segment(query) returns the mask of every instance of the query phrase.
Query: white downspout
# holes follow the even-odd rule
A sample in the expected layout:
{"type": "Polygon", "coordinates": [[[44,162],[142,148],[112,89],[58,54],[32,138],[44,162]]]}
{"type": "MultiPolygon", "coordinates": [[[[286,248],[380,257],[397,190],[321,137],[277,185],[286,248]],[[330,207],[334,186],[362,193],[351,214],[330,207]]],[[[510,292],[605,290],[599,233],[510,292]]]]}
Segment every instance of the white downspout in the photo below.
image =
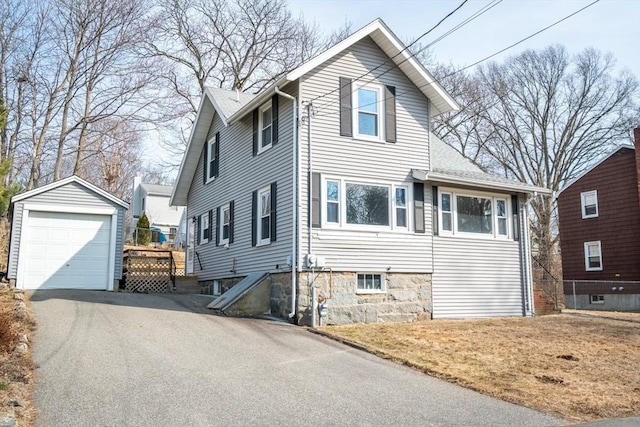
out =
{"type": "Polygon", "coordinates": [[[293,158],[292,165],[292,236],[291,279],[291,284],[292,288],[291,293],[291,311],[288,318],[293,318],[296,313],[296,299],[297,283],[298,261],[298,234],[297,232],[298,202],[297,198],[299,193],[297,186],[299,181],[297,176],[298,170],[298,156],[297,129],[297,99],[289,94],[282,92],[276,85],[275,93],[288,99],[292,100],[293,109],[292,124],[292,154],[293,158]]]}
{"type": "MultiPolygon", "coordinates": [[[[535,309],[533,297],[533,284],[531,260],[531,252],[530,237],[529,224],[527,210],[528,205],[530,205],[532,198],[527,197],[527,198],[521,209],[521,217],[523,225],[522,229],[524,250],[525,254],[524,254],[526,282],[525,282],[528,301],[528,313],[525,313],[529,316],[535,316],[535,309]]],[[[535,192],[533,197],[536,197],[535,192]]]]}

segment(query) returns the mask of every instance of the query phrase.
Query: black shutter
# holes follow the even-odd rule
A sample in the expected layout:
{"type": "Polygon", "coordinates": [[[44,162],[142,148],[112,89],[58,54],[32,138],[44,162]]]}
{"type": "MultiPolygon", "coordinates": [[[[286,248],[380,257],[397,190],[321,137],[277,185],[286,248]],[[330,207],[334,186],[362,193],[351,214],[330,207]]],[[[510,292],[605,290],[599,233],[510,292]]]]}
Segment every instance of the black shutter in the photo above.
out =
{"type": "Polygon", "coordinates": [[[233,243],[234,239],[234,201],[230,201],[229,212],[230,219],[229,223],[229,243],[233,243]]]}
{"type": "Polygon", "coordinates": [[[199,245],[200,245],[201,241],[200,228],[200,216],[195,217],[196,220],[193,224],[194,229],[194,233],[196,240],[196,244],[199,245]]]}
{"type": "Polygon", "coordinates": [[[209,217],[208,226],[208,230],[205,232],[208,234],[206,234],[208,241],[212,241],[213,237],[212,233],[213,223],[213,210],[210,210],[208,213],[209,217]]]}
{"type": "Polygon", "coordinates": [[[433,185],[432,190],[432,205],[433,207],[432,212],[433,234],[438,236],[439,232],[439,228],[438,217],[439,219],[438,210],[439,202],[438,191],[438,187],[433,185]]]}
{"type": "Polygon", "coordinates": [[[413,186],[414,204],[414,213],[415,233],[425,233],[424,212],[424,184],[422,183],[414,182],[413,186]]]}
{"type": "Polygon", "coordinates": [[[203,185],[207,183],[208,177],[208,151],[209,145],[208,141],[205,141],[203,153],[203,185]]]}
{"type": "Polygon", "coordinates": [[[220,245],[220,222],[221,224],[220,217],[221,210],[219,206],[217,209],[216,207],[216,218],[215,235],[215,239],[216,245],[220,245]]]}
{"type": "Polygon", "coordinates": [[[340,111],[340,136],[347,136],[351,137],[353,135],[352,124],[352,90],[351,79],[344,77],[340,77],[339,81],[340,111]]]}
{"type": "Polygon", "coordinates": [[[515,242],[520,240],[520,221],[519,212],[518,195],[512,195],[511,198],[512,203],[513,225],[513,234],[515,242]]]}
{"type": "Polygon", "coordinates": [[[271,197],[271,214],[270,223],[271,227],[270,234],[270,241],[276,241],[276,228],[277,214],[276,203],[277,187],[277,183],[273,182],[270,189],[271,197]]]}
{"type": "Polygon", "coordinates": [[[321,227],[321,187],[320,189],[321,181],[321,173],[312,173],[312,177],[311,182],[312,186],[311,203],[311,222],[312,226],[317,228],[321,227]]]}
{"type": "Polygon", "coordinates": [[[385,89],[385,138],[387,142],[391,142],[395,143],[397,141],[396,136],[396,102],[395,95],[396,91],[394,86],[386,86],[385,89]]]}
{"type": "Polygon", "coordinates": [[[253,112],[253,156],[256,156],[258,152],[258,146],[259,140],[258,142],[259,130],[259,109],[255,109],[253,112]]]}
{"type": "Polygon", "coordinates": [[[254,191],[252,194],[252,217],[251,224],[252,246],[256,246],[257,240],[257,222],[258,196],[258,192],[254,191]]]}
{"type": "Polygon", "coordinates": [[[272,98],[272,145],[276,145],[278,142],[278,137],[279,133],[278,129],[279,119],[279,98],[276,93],[272,98]]]}
{"type": "Polygon", "coordinates": [[[220,134],[218,131],[215,135],[215,148],[214,155],[215,157],[213,167],[213,176],[218,178],[219,174],[219,166],[220,158],[219,160],[220,152],[220,134]]]}

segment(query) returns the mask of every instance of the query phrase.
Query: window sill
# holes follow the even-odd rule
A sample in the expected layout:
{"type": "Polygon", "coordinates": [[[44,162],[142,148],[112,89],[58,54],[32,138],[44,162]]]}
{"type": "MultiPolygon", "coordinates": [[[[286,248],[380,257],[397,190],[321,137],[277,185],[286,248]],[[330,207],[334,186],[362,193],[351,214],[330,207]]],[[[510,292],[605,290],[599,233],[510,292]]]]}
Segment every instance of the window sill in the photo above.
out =
{"type": "Polygon", "coordinates": [[[205,185],[206,185],[214,181],[215,181],[216,177],[215,176],[206,180],[205,185]]]}
{"type": "Polygon", "coordinates": [[[260,242],[256,243],[255,247],[260,247],[269,246],[271,243],[271,241],[266,241],[268,242],[260,242]]]}
{"type": "Polygon", "coordinates": [[[597,214],[593,215],[582,216],[582,219],[586,219],[597,218],[600,216],[597,214]]]}
{"type": "Polygon", "coordinates": [[[386,294],[386,290],[356,290],[356,295],[375,295],[386,294]]]}
{"type": "Polygon", "coordinates": [[[256,154],[257,155],[259,155],[272,149],[273,145],[271,144],[267,146],[259,149],[258,150],[256,154]]]}
{"type": "Polygon", "coordinates": [[[463,239],[483,240],[492,241],[515,241],[511,236],[506,236],[502,235],[498,236],[492,235],[486,235],[478,233],[453,233],[445,231],[445,232],[440,231],[436,237],[456,238],[463,239]]]}
{"type": "Polygon", "coordinates": [[[354,134],[352,138],[354,141],[369,142],[386,143],[386,140],[382,138],[356,134],[354,134]]]}
{"type": "Polygon", "coordinates": [[[601,268],[589,268],[585,269],[585,271],[590,272],[596,272],[603,271],[603,269],[601,268]]]}

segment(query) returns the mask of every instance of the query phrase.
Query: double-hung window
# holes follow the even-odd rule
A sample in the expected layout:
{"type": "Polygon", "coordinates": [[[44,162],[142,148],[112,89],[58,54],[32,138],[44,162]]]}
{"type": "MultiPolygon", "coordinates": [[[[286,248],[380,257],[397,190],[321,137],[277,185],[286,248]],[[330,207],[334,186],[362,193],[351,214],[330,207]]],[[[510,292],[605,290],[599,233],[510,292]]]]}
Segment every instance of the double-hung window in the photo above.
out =
{"type": "Polygon", "coordinates": [[[340,103],[340,135],[363,140],[393,142],[397,142],[396,127],[396,91],[394,86],[371,82],[366,83],[346,77],[340,77],[339,93],[340,103]]]}
{"type": "Polygon", "coordinates": [[[408,228],[408,222],[407,199],[407,187],[395,187],[395,223],[396,227],[401,228],[408,228]]]}
{"type": "Polygon", "coordinates": [[[603,268],[602,258],[601,243],[600,241],[592,241],[590,242],[585,242],[584,245],[585,263],[585,267],[586,271],[601,271],[603,268]]]}
{"type": "Polygon", "coordinates": [[[205,213],[199,216],[199,243],[202,244],[208,243],[209,239],[209,219],[210,213],[205,213]]]}
{"type": "Polygon", "coordinates": [[[439,232],[443,235],[455,235],[482,236],[500,238],[508,238],[510,230],[509,217],[510,206],[507,198],[492,195],[471,193],[467,194],[444,190],[439,192],[439,232]]]}
{"type": "Polygon", "coordinates": [[[260,120],[259,124],[260,134],[260,143],[259,152],[266,150],[272,146],[272,140],[273,114],[271,101],[260,108],[260,120]]]}
{"type": "Polygon", "coordinates": [[[204,184],[212,181],[218,176],[219,172],[219,160],[220,138],[220,134],[218,131],[213,138],[206,143],[204,155],[204,184]]]}
{"type": "Polygon", "coordinates": [[[255,156],[269,149],[278,143],[278,121],[279,99],[276,94],[269,101],[254,110],[253,115],[253,155],[255,156]]]}
{"type": "Polygon", "coordinates": [[[383,122],[382,106],[381,102],[382,96],[382,88],[379,86],[356,86],[355,94],[355,99],[354,120],[356,124],[356,136],[365,139],[380,139],[383,122]]]}
{"type": "Polygon", "coordinates": [[[268,244],[276,240],[276,192],[277,186],[275,182],[270,185],[253,192],[252,213],[252,246],[260,246],[268,244]]]}
{"type": "Polygon", "coordinates": [[[598,207],[597,190],[585,192],[581,192],[581,204],[582,218],[585,219],[591,218],[598,217],[598,207]]]}
{"type": "Polygon", "coordinates": [[[217,214],[217,245],[228,245],[233,242],[233,227],[234,203],[232,202],[222,206],[218,209],[217,214]]]}

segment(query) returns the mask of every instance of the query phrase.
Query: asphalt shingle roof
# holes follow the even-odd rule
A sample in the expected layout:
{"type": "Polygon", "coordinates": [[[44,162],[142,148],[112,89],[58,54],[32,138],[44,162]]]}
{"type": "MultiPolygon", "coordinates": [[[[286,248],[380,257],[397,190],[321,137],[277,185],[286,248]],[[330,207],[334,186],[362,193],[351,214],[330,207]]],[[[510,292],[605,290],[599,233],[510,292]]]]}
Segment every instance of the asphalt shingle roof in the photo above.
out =
{"type": "Polygon", "coordinates": [[[253,99],[254,99],[256,95],[242,92],[231,91],[222,89],[209,87],[208,89],[215,101],[220,112],[226,118],[230,117],[253,99]]]}

